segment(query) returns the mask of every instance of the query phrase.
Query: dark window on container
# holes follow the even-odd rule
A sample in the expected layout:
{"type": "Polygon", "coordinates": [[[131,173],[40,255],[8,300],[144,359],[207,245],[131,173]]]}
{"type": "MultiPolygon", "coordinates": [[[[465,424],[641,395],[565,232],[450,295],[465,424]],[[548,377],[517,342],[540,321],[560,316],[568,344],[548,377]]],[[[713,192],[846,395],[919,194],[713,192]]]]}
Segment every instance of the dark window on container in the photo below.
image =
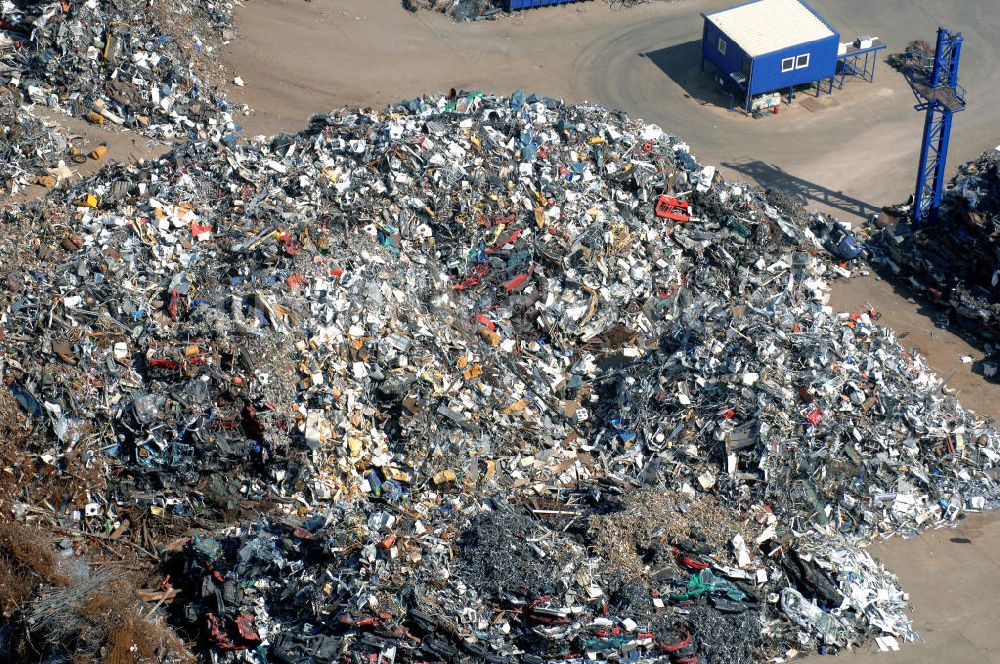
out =
{"type": "Polygon", "coordinates": [[[718,44],[718,51],[725,56],[727,48],[727,42],[723,39],[719,37],[718,44]]]}
{"type": "Polygon", "coordinates": [[[793,70],[795,65],[795,58],[790,57],[788,58],[784,58],[781,62],[781,70],[784,74],[784,72],[788,72],[793,70]]]}
{"type": "Polygon", "coordinates": [[[796,61],[795,68],[798,69],[805,68],[809,67],[810,57],[809,53],[797,56],[796,61]]]}

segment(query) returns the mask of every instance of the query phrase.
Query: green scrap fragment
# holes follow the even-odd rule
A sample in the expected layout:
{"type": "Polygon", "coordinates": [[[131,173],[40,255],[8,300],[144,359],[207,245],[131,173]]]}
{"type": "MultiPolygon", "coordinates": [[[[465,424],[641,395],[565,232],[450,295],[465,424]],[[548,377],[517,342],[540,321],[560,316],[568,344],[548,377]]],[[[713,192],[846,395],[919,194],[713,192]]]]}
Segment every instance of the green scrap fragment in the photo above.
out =
{"type": "Polygon", "coordinates": [[[724,595],[734,601],[740,601],[746,598],[746,594],[729,581],[715,576],[710,569],[704,569],[690,577],[688,584],[683,592],[671,594],[670,598],[677,601],[695,598],[707,593],[715,593],[724,595]]]}

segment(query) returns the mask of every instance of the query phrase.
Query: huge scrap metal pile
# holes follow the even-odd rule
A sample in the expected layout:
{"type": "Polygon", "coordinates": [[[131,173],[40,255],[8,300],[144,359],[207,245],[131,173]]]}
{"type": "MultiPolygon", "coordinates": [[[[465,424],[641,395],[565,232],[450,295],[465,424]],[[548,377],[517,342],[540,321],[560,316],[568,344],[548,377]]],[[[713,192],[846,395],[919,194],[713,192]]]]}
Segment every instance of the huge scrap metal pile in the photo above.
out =
{"type": "MultiPolygon", "coordinates": [[[[85,557],[124,549],[150,564],[143,616],[162,615],[202,661],[362,662],[658,660],[678,663],[780,661],[806,651],[838,652],[876,639],[884,649],[916,637],[895,579],[862,550],[872,539],[916,532],[995,505],[1000,441],[992,425],[960,407],[918,355],[908,352],[866,312],[837,314],[824,304],[831,270],[799,211],[746,186],[727,184],[676,138],[621,114],[517,93],[508,98],[465,93],[407,101],[380,112],[348,109],[313,118],[302,133],[242,144],[223,133],[183,144],[161,159],[133,165],[110,164],[98,175],[4,214],[19,237],[0,246],[6,430],[4,511],[63,538],[58,554],[86,589],[102,585],[85,557]]],[[[8,658],[68,657],[85,639],[86,603],[41,583],[33,599],[6,609],[0,647],[8,658]]],[[[160,648],[149,658],[177,659],[176,649],[160,648]]],[[[0,563],[12,559],[0,536],[0,563]]],[[[123,638],[105,647],[121,654],[123,638]]]]}
{"type": "Polygon", "coordinates": [[[884,260],[894,273],[903,275],[917,288],[948,309],[951,314],[942,318],[942,324],[954,323],[994,344],[1000,343],[1000,147],[982,155],[979,159],[962,165],[946,190],[943,204],[937,219],[930,224],[914,230],[906,221],[894,224],[882,232],[880,237],[884,260]]]}
{"type": "Polygon", "coordinates": [[[505,3],[501,0],[403,0],[403,7],[409,11],[416,12],[423,10],[433,11],[445,14],[457,21],[470,21],[499,16],[503,9],[505,3]]]}
{"type": "Polygon", "coordinates": [[[236,35],[230,24],[234,2],[171,0],[167,2],[72,0],[59,1],[5,0],[0,5],[0,84],[6,87],[0,91],[0,193],[11,193],[42,178],[46,187],[70,176],[67,164],[78,155],[68,135],[42,123],[36,111],[22,104],[33,104],[54,114],[63,113],[86,119],[91,123],[132,129],[150,138],[166,140],[216,136],[236,130],[230,105],[215,92],[223,77],[216,56],[219,43],[236,35]]]}
{"type": "MultiPolygon", "coordinates": [[[[402,6],[410,12],[416,12],[426,10],[442,13],[456,21],[475,21],[487,19],[495,19],[506,15],[503,10],[512,8],[516,11],[519,5],[508,0],[402,0],[402,6]]],[[[649,0],[605,0],[612,10],[634,7],[645,3],[649,0]]],[[[549,2],[525,3],[525,8],[532,8],[561,3],[549,2]]]]}

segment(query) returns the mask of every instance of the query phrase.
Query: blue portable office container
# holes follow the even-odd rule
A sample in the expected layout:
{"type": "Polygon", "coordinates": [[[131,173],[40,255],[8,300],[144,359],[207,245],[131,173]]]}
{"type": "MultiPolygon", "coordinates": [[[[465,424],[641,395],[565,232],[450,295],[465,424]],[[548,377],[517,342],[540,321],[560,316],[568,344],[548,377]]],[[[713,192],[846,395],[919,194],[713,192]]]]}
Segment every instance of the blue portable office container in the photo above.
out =
{"type": "Polygon", "coordinates": [[[505,10],[512,11],[555,5],[566,4],[580,0],[506,0],[505,10]]]}
{"type": "Polygon", "coordinates": [[[836,73],[840,35],[821,15],[801,0],[754,0],[744,4],[709,14],[704,14],[702,54],[702,69],[706,61],[711,62],[722,74],[728,86],[746,95],[746,105],[749,112],[752,97],[770,92],[790,90],[796,86],[832,77],[836,73]]]}

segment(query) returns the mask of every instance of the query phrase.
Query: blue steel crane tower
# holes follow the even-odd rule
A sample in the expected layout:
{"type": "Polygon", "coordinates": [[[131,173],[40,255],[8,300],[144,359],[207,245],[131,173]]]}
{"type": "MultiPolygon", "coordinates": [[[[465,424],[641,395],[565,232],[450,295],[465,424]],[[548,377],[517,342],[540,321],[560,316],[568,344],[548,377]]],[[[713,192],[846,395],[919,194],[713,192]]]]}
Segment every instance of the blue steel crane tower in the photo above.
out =
{"type": "Polygon", "coordinates": [[[958,85],[959,64],[963,39],[961,33],[953,33],[943,27],[939,27],[936,49],[932,68],[928,74],[926,67],[912,67],[907,69],[906,74],[919,103],[914,107],[919,111],[927,111],[912,211],[913,224],[917,226],[935,222],[941,201],[946,172],[946,165],[953,115],[965,109],[966,103],[965,90],[958,85]]]}

